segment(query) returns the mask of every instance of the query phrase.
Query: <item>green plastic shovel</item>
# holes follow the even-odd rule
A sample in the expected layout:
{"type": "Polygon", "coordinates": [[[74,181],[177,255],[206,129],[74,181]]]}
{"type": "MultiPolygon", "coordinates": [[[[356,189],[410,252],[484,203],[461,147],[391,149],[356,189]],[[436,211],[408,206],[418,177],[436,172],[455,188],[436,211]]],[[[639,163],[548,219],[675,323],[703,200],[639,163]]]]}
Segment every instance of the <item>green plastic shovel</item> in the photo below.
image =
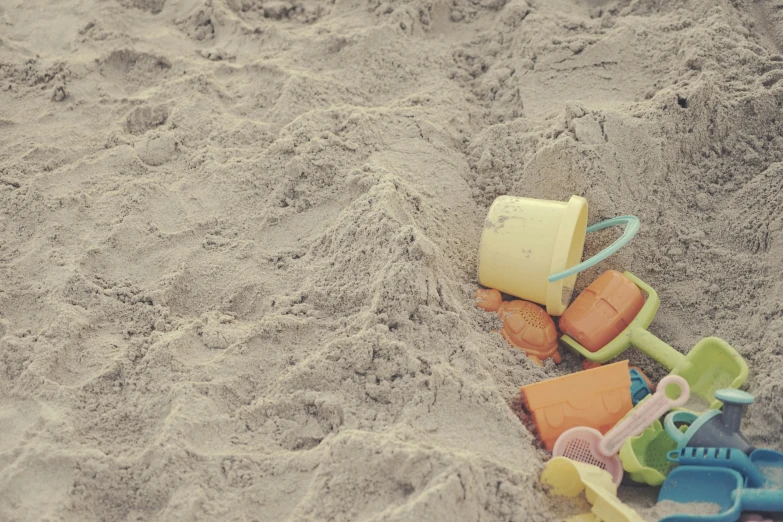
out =
{"type": "Polygon", "coordinates": [[[722,403],[715,398],[715,391],[724,388],[739,388],[746,381],[748,374],[748,366],[739,353],[725,341],[716,337],[705,338],[698,342],[687,355],[682,354],[650,333],[647,329],[653,320],[660,305],[660,301],[656,291],[629,272],[623,272],[625,276],[635,283],[647,297],[645,304],[629,326],[622,331],[618,336],[596,352],[591,352],[571,337],[565,335],[560,338],[567,346],[589,361],[603,363],[620,355],[632,345],[669,370],[671,375],[680,375],[688,382],[691,392],[691,398],[688,403],[677,409],[701,413],[709,409],[719,409],[722,403]]]}

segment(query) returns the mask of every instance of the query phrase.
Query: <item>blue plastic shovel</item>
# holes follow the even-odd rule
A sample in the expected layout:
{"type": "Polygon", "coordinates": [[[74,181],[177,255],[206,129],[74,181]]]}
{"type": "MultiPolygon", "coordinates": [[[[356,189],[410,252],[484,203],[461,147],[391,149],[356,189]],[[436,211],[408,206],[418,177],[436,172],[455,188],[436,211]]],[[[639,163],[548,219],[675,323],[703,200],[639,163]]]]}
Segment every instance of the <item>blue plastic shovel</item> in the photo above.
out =
{"type": "Polygon", "coordinates": [[[721,511],[717,514],[707,515],[674,514],[663,518],[658,522],[735,522],[740,519],[743,511],[766,512],[783,512],[783,490],[775,489],[745,489],[743,485],[744,479],[740,473],[732,469],[716,467],[712,468],[697,466],[680,466],[671,472],[664,483],[658,498],[659,502],[667,500],[679,503],[707,503],[719,505],[721,511]]]}
{"type": "Polygon", "coordinates": [[[762,449],[756,449],[749,456],[735,448],[708,448],[687,447],[667,453],[667,457],[670,461],[689,466],[701,466],[729,468],[737,471],[746,479],[744,487],[775,489],[783,489],[783,453],[772,450],[762,449]]]}
{"type": "Polygon", "coordinates": [[[687,447],[680,450],[675,450],[668,453],[667,457],[669,461],[676,462],[682,465],[729,468],[738,472],[746,479],[745,486],[756,488],[762,487],[766,482],[766,478],[759,469],[744,452],[735,448],[705,448],[687,447]]]}

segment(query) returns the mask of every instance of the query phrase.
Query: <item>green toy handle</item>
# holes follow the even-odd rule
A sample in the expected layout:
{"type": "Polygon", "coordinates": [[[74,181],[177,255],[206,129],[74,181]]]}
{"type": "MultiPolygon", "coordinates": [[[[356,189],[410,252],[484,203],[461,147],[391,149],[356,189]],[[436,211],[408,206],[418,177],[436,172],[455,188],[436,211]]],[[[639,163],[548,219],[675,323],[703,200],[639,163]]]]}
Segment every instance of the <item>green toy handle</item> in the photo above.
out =
{"type": "Polygon", "coordinates": [[[685,355],[679,352],[669,345],[661,340],[644,328],[638,327],[632,327],[630,344],[650,357],[669,370],[671,370],[676,367],[685,359],[685,355]]]}
{"type": "Polygon", "coordinates": [[[566,270],[550,275],[547,280],[551,283],[578,273],[606,259],[628,243],[638,232],[640,228],[640,223],[637,217],[629,215],[612,218],[592,225],[586,228],[586,233],[590,233],[613,226],[620,225],[625,225],[625,229],[621,237],[609,246],[597,254],[586,260],[566,270]]]}
{"type": "Polygon", "coordinates": [[[690,424],[700,417],[698,415],[688,411],[677,411],[667,414],[664,420],[664,428],[666,432],[679,446],[683,446],[688,440],[684,434],[675,425],[676,422],[681,422],[690,424]]]}

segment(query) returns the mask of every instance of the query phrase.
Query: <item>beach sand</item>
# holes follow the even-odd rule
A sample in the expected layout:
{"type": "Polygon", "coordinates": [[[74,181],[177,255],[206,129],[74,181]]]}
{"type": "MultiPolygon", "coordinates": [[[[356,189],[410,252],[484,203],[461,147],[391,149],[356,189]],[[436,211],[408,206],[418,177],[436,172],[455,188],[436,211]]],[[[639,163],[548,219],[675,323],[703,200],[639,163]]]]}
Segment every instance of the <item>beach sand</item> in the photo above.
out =
{"type": "MultiPolygon", "coordinates": [[[[750,369],[748,388],[758,401],[747,411],[742,430],[758,446],[781,450],[783,343],[783,13],[776,1],[376,0],[10,0],[0,3],[0,521],[180,520],[547,521],[570,514],[538,484],[546,456],[519,405],[519,386],[580,369],[578,358],[561,348],[563,364],[539,367],[496,335],[497,318],[474,307],[477,252],[483,219],[492,200],[501,194],[561,200],[576,194],[588,198],[591,223],[622,214],[638,215],[643,229],[627,248],[578,277],[578,292],[607,268],[631,271],[658,291],[663,303],[650,331],[685,352],[706,335],[724,338],[747,359],[750,369]]],[[[631,349],[627,356],[657,382],[666,371],[631,349]]],[[[586,254],[594,254],[620,233],[609,229],[589,239],[586,254]]]]}

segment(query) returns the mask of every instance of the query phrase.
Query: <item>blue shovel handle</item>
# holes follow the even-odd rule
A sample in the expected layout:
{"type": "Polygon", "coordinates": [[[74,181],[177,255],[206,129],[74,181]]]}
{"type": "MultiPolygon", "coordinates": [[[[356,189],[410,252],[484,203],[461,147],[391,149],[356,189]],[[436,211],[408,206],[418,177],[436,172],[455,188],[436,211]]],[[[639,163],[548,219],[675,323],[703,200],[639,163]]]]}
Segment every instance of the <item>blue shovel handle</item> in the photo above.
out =
{"type": "Polygon", "coordinates": [[[777,489],[761,489],[754,488],[748,489],[735,490],[735,495],[740,494],[741,511],[755,511],[759,512],[776,513],[783,512],[783,490],[777,489]]]}
{"type": "Polygon", "coordinates": [[[682,465],[693,466],[722,467],[733,469],[739,472],[742,476],[747,478],[747,486],[758,488],[765,486],[766,478],[756,464],[741,450],[734,448],[720,448],[687,447],[671,451],[667,455],[668,460],[682,465]]]}
{"type": "Polygon", "coordinates": [[[625,225],[625,229],[621,237],[609,246],[597,254],[586,260],[566,270],[553,274],[548,277],[548,282],[554,282],[578,273],[606,259],[628,243],[637,233],[640,228],[640,223],[637,217],[630,215],[626,215],[609,219],[590,226],[586,229],[586,233],[590,233],[613,226],[620,225],[625,225]]]}

